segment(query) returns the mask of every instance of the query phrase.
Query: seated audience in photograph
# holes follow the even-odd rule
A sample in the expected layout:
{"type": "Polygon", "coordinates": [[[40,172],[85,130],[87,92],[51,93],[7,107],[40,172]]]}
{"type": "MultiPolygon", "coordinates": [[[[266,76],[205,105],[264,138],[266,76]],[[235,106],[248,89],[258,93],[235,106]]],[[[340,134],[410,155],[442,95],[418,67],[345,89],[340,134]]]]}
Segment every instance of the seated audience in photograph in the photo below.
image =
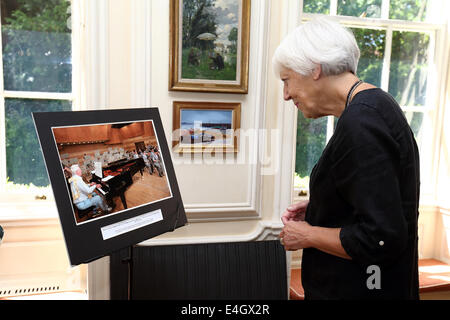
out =
{"type": "Polygon", "coordinates": [[[126,154],[126,158],[129,160],[133,159],[133,156],[132,151],[127,151],[126,154]]]}
{"type": "Polygon", "coordinates": [[[82,171],[78,165],[72,165],[70,169],[71,169],[72,176],[69,180],[71,190],[72,194],[73,202],[79,210],[84,210],[94,205],[96,209],[101,209],[105,213],[111,212],[112,208],[108,207],[102,198],[98,194],[94,193],[96,187],[101,187],[101,185],[96,185],[94,182],[89,185],[84,182],[82,178],[82,171]]]}

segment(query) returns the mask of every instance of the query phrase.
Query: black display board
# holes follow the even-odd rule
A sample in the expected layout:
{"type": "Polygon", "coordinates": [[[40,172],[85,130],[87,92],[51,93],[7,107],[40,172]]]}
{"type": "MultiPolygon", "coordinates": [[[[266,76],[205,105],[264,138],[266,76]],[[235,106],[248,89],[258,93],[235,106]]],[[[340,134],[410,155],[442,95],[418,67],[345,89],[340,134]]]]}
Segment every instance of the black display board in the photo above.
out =
{"type": "Polygon", "coordinates": [[[168,146],[159,113],[158,108],[140,108],[136,109],[123,109],[67,112],[46,112],[32,113],[55,199],[71,265],[86,263],[185,225],[187,221],[168,146]],[[93,192],[104,201],[102,206],[110,208],[104,210],[90,207],[85,210],[79,209],[73,198],[79,199],[79,190],[73,187],[73,180],[65,175],[64,167],[71,168],[75,164],[83,168],[83,180],[88,187],[91,183],[103,186],[93,192]],[[159,165],[150,176],[149,162],[129,154],[130,142],[144,151],[152,151],[159,156],[159,165]],[[132,185],[145,177],[155,182],[140,188],[140,194],[132,194],[132,185]],[[121,138],[126,137],[127,146],[121,138]],[[94,149],[100,146],[101,152],[94,149]],[[132,197],[134,202],[130,203],[132,197]]]}

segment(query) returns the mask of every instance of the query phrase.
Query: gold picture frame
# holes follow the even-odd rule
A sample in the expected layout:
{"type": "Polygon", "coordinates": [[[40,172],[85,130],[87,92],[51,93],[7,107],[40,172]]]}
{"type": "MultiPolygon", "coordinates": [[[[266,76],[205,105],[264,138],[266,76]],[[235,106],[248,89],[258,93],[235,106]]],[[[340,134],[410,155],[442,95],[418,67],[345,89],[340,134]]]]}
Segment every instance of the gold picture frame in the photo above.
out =
{"type": "Polygon", "coordinates": [[[241,103],[237,102],[228,103],[226,102],[205,102],[183,101],[173,101],[173,149],[175,153],[238,153],[238,143],[237,132],[240,128],[241,114],[241,103]]]}
{"type": "Polygon", "coordinates": [[[248,93],[249,52],[250,30],[250,10],[251,0],[235,0],[224,7],[224,2],[217,0],[208,3],[204,6],[196,6],[202,0],[170,0],[170,12],[169,91],[215,92],[222,93],[239,93],[244,94],[248,93]],[[197,21],[201,19],[205,19],[201,24],[197,21]]]}

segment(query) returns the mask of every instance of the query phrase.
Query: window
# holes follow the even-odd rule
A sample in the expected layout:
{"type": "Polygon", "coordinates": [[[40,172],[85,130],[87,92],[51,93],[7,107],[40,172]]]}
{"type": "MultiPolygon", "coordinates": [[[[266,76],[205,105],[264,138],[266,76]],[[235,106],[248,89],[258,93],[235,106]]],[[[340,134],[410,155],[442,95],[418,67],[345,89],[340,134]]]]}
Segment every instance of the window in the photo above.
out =
{"type": "Polygon", "coordinates": [[[38,140],[30,113],[40,111],[67,111],[72,109],[72,59],[70,13],[70,0],[1,0],[1,38],[2,42],[0,68],[2,75],[0,82],[0,145],[1,149],[0,168],[0,187],[8,192],[21,190],[34,195],[50,193],[49,182],[38,140]]]}
{"type": "MultiPolygon", "coordinates": [[[[442,45],[439,41],[439,33],[443,31],[443,25],[439,22],[445,17],[438,11],[440,0],[326,0],[322,1],[303,0],[302,23],[319,14],[336,15],[340,22],[352,30],[360,48],[361,54],[357,72],[358,77],[389,92],[399,103],[415,135],[421,154],[422,189],[431,189],[432,179],[431,171],[432,144],[429,143],[433,128],[432,124],[437,106],[438,87],[436,83],[439,62],[435,60],[442,45]]],[[[332,136],[337,120],[331,116],[326,119],[306,120],[299,111],[297,125],[296,174],[297,188],[307,189],[308,178],[314,165],[319,158],[328,140],[332,136]]]]}
{"type": "Polygon", "coordinates": [[[74,55],[74,49],[79,49],[85,41],[82,27],[87,1],[53,0],[0,0],[1,53],[0,66],[0,224],[5,228],[5,238],[0,251],[3,260],[9,262],[0,268],[0,278],[9,279],[3,282],[0,296],[32,294],[29,288],[40,288],[46,292],[65,291],[75,290],[84,292],[86,288],[86,266],[70,267],[54,203],[51,189],[42,154],[32,118],[32,112],[51,111],[66,111],[78,109],[79,101],[84,95],[80,81],[79,72],[83,56],[80,49],[74,55]],[[72,22],[76,29],[72,35],[72,22]],[[71,18],[73,8],[74,22],[71,18]]]}

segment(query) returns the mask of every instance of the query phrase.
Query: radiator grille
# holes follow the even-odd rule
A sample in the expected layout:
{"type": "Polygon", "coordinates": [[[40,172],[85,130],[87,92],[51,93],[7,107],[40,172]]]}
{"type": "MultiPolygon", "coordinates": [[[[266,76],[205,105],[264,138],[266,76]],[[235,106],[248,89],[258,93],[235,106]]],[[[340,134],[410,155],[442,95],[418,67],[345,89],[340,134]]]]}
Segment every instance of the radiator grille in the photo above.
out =
{"type": "Polygon", "coordinates": [[[112,255],[110,260],[111,272],[111,299],[156,299],[160,300],[208,299],[287,299],[287,282],[286,257],[284,249],[278,241],[258,241],[254,242],[216,243],[189,245],[163,246],[137,246],[132,249],[131,275],[128,274],[129,269],[123,262],[123,257],[120,253],[112,255]]]}
{"type": "Polygon", "coordinates": [[[0,288],[0,298],[29,295],[47,293],[52,293],[60,291],[60,286],[58,285],[52,285],[54,286],[26,287],[0,288]]]}

